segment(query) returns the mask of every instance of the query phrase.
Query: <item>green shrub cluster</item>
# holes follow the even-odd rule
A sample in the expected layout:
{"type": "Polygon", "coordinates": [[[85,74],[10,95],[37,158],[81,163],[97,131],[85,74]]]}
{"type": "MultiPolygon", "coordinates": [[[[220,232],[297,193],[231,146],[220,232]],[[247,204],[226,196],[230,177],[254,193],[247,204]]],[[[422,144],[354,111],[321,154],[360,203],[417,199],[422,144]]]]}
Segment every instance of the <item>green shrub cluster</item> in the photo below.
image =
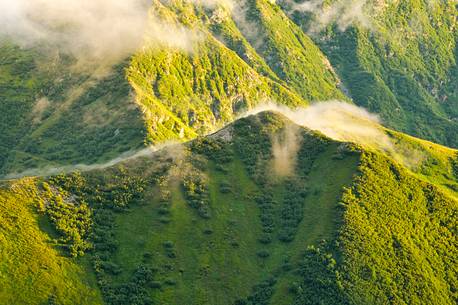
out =
{"type": "MultiPolygon", "coordinates": [[[[112,305],[132,304],[139,305],[147,305],[152,304],[149,289],[158,289],[161,285],[154,278],[157,270],[148,263],[140,264],[127,281],[123,283],[112,281],[115,277],[125,272],[113,259],[119,244],[114,234],[115,226],[115,218],[117,214],[125,212],[141,200],[146,182],[145,178],[133,175],[123,167],[119,167],[110,170],[110,175],[100,176],[96,174],[83,176],[79,173],[67,175],[61,175],[50,178],[50,182],[54,183],[55,187],[67,194],[71,193],[78,197],[87,200],[90,204],[90,208],[87,204],[83,206],[89,211],[88,217],[92,226],[86,231],[86,244],[91,245],[90,258],[96,276],[97,282],[107,304],[112,305]]],[[[67,218],[61,213],[50,214],[52,220],[56,219],[56,227],[59,231],[58,223],[66,223],[67,218]]],[[[176,255],[173,248],[173,243],[163,244],[169,257],[176,255]]],[[[84,225],[84,219],[78,214],[73,214],[77,221],[78,227],[84,225]]],[[[150,255],[145,255],[145,261],[151,261],[150,255]]]]}
{"type": "Polygon", "coordinates": [[[62,236],[61,241],[72,257],[82,256],[87,250],[91,249],[91,243],[87,240],[92,226],[92,212],[88,205],[83,201],[79,202],[74,198],[70,198],[69,194],[64,192],[63,194],[57,189],[53,189],[50,185],[44,182],[42,185],[43,190],[41,195],[44,201],[42,204],[42,208],[54,225],[56,229],[62,236]]]}
{"type": "Polygon", "coordinates": [[[118,285],[108,288],[101,286],[104,293],[106,303],[110,305],[122,305],[126,304],[139,305],[150,305],[154,304],[150,294],[150,289],[155,288],[155,289],[159,288],[158,282],[154,280],[157,270],[147,265],[140,265],[135,271],[128,283],[118,285]]]}
{"type": "Polygon", "coordinates": [[[214,161],[215,164],[224,164],[229,163],[233,161],[234,155],[231,145],[223,139],[215,137],[214,138],[206,137],[199,137],[191,142],[191,151],[194,153],[201,154],[205,156],[210,160],[214,161]]]}
{"type": "Polygon", "coordinates": [[[269,244],[272,240],[272,234],[275,228],[275,207],[276,203],[274,201],[273,196],[271,192],[266,192],[257,195],[254,199],[258,206],[260,210],[260,217],[262,228],[263,233],[260,238],[259,241],[264,244],[269,244]]]}
{"type": "Polygon", "coordinates": [[[252,294],[245,299],[240,299],[235,301],[234,305],[266,305],[270,304],[270,300],[274,292],[274,287],[277,281],[275,277],[272,277],[254,286],[252,290],[252,294]]]}
{"type": "Polygon", "coordinates": [[[330,143],[328,139],[321,135],[309,132],[302,132],[301,145],[297,155],[297,173],[300,177],[304,178],[308,176],[313,166],[315,161],[326,149],[330,143]]]}
{"type": "Polygon", "coordinates": [[[284,182],[285,186],[285,193],[281,207],[280,216],[279,229],[278,239],[284,242],[291,242],[294,238],[298,227],[302,220],[303,216],[303,210],[304,200],[307,193],[306,187],[304,182],[296,178],[290,178],[284,182]]]}
{"type": "Polygon", "coordinates": [[[95,257],[96,256],[100,257],[100,259],[107,258],[118,248],[118,243],[113,233],[115,216],[113,211],[110,209],[101,208],[95,210],[94,215],[94,227],[91,236],[91,240],[94,246],[95,257]]]}
{"type": "Polygon", "coordinates": [[[204,218],[210,218],[210,200],[209,193],[207,177],[201,172],[194,170],[185,174],[182,182],[182,186],[184,191],[186,200],[191,208],[196,209],[199,215],[204,218]]]}
{"type": "Polygon", "coordinates": [[[258,184],[264,186],[267,184],[269,175],[267,175],[266,167],[272,158],[271,145],[271,135],[280,129],[284,125],[284,121],[275,114],[267,112],[264,112],[256,116],[240,119],[233,124],[235,137],[234,140],[234,147],[240,158],[243,162],[248,173],[258,184]]]}
{"type": "Polygon", "coordinates": [[[334,250],[330,247],[328,243],[324,242],[318,247],[310,246],[307,250],[303,258],[300,263],[299,274],[301,280],[291,291],[295,296],[293,305],[308,304],[338,305],[351,304],[344,290],[342,276],[339,272],[337,264],[332,253],[334,250]]]}
{"type": "Polygon", "coordinates": [[[228,181],[222,181],[219,187],[220,194],[221,193],[225,194],[227,193],[231,193],[233,192],[233,188],[231,183],[228,181]]]}
{"type": "Polygon", "coordinates": [[[176,252],[174,243],[171,241],[167,241],[163,243],[163,246],[167,257],[170,258],[176,258],[177,253],[176,252]]]}

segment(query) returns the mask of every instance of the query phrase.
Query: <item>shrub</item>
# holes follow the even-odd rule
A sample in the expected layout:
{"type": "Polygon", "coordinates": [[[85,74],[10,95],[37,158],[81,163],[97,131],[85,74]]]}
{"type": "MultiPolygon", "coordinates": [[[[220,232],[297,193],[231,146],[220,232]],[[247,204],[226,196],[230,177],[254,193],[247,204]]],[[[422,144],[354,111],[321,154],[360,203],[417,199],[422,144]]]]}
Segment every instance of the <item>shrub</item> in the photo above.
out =
{"type": "Polygon", "coordinates": [[[268,244],[272,242],[272,238],[270,234],[262,234],[261,237],[259,237],[258,241],[263,244],[268,244]]]}
{"type": "Polygon", "coordinates": [[[230,242],[230,245],[234,248],[238,248],[239,247],[239,243],[237,241],[233,240],[230,242]]]}
{"type": "Polygon", "coordinates": [[[175,279],[171,278],[168,278],[164,280],[164,283],[167,285],[171,286],[175,286],[177,283],[175,279]]]}
{"type": "Polygon", "coordinates": [[[170,209],[166,207],[160,207],[158,210],[158,214],[161,215],[169,215],[170,213],[170,209]]]}
{"type": "Polygon", "coordinates": [[[296,282],[292,282],[292,284],[291,282],[288,288],[288,291],[293,294],[297,294],[299,293],[301,289],[300,285],[296,282]]]}
{"type": "Polygon", "coordinates": [[[224,194],[231,193],[232,191],[232,185],[227,181],[222,181],[219,188],[220,192],[224,194]]]}
{"type": "Polygon", "coordinates": [[[159,219],[160,222],[164,224],[167,224],[171,222],[171,219],[167,216],[161,216],[159,219]]]}
{"type": "Polygon", "coordinates": [[[261,250],[256,253],[258,257],[263,258],[268,258],[270,256],[270,252],[268,250],[262,249],[264,250],[261,250]]]}
{"type": "Polygon", "coordinates": [[[149,287],[153,289],[160,289],[162,285],[161,286],[161,282],[157,281],[152,281],[149,283],[149,287]]]}
{"type": "Polygon", "coordinates": [[[163,244],[164,248],[169,249],[174,248],[174,244],[173,241],[165,241],[163,244]]]}
{"type": "Polygon", "coordinates": [[[192,208],[196,209],[199,215],[204,218],[210,218],[210,214],[209,207],[210,202],[208,186],[207,178],[203,174],[196,171],[192,171],[184,177],[182,182],[182,186],[184,190],[187,202],[192,208]]]}
{"type": "Polygon", "coordinates": [[[209,235],[213,234],[213,230],[209,228],[205,228],[207,229],[204,229],[203,233],[207,235],[209,235]]]}

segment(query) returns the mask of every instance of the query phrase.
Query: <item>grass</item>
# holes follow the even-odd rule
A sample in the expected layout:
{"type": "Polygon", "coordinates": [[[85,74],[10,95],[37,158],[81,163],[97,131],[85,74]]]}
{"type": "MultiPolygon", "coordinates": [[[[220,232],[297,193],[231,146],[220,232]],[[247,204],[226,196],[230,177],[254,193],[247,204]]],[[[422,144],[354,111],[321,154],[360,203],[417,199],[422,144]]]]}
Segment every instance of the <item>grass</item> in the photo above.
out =
{"type": "Polygon", "coordinates": [[[54,236],[56,236],[48,222],[37,214],[35,205],[37,191],[33,181],[24,180],[14,183],[10,190],[2,190],[0,197],[0,212],[2,216],[0,224],[0,241],[2,246],[0,250],[0,304],[45,304],[51,296],[55,296],[59,304],[102,304],[101,296],[94,278],[90,276],[90,272],[86,264],[77,262],[63,256],[61,252],[55,248],[54,236]],[[53,232],[50,236],[47,232],[53,232]]]}
{"type": "Polygon", "coordinates": [[[162,291],[153,294],[156,304],[226,304],[237,295],[249,294],[249,287],[245,285],[247,281],[257,282],[267,271],[260,270],[260,263],[255,254],[258,247],[256,237],[260,226],[258,222],[257,207],[247,199],[255,189],[253,183],[249,181],[240,163],[231,164],[231,180],[235,184],[234,188],[238,190],[237,195],[219,193],[219,182],[230,178],[213,170],[210,174],[212,178],[210,186],[212,217],[208,220],[202,220],[187,204],[178,189],[173,192],[170,212],[171,216],[168,224],[161,223],[157,213],[158,201],[154,201],[142,206],[134,207],[129,213],[120,215],[117,219],[117,236],[122,247],[116,257],[116,261],[128,272],[133,270],[142,260],[143,253],[152,252],[154,265],[159,266],[161,279],[172,278],[176,280],[176,286],[166,288],[162,291]],[[176,251],[176,258],[170,259],[165,255],[163,243],[172,240],[176,251]],[[174,267],[171,271],[163,269],[166,264],[170,264],[174,267]],[[238,242],[237,249],[232,245],[234,241],[238,242]]]}
{"type": "MultiPolygon", "coordinates": [[[[293,242],[286,244],[275,239],[270,245],[264,245],[258,241],[261,231],[258,205],[252,201],[253,195],[262,190],[249,177],[241,161],[237,157],[230,164],[225,164],[226,173],[217,170],[213,161],[208,167],[211,219],[202,219],[186,202],[178,185],[172,189],[169,222],[163,223],[157,211],[161,203],[156,189],[146,196],[148,199],[131,207],[128,212],[120,214],[116,217],[116,236],[121,246],[115,255],[115,261],[124,271],[114,279],[119,283],[127,280],[136,267],[144,261],[143,253],[152,253],[151,263],[159,269],[157,280],[163,283],[170,278],[177,282],[172,286],[163,285],[163,289],[151,291],[155,304],[230,304],[236,299],[250,296],[252,286],[279,272],[286,257],[291,257],[293,263],[298,263],[308,245],[317,244],[320,239],[332,239],[338,226],[339,213],[337,209],[337,203],[344,186],[349,186],[357,166],[358,158],[353,156],[340,160],[333,158],[338,145],[330,145],[329,149],[322,154],[316,161],[309,176],[311,195],[305,199],[304,208],[305,215],[299,227],[296,238],[293,242]],[[176,257],[172,258],[168,257],[164,245],[171,241],[176,257]],[[221,193],[220,186],[223,182],[229,183],[232,191],[228,193],[221,193]],[[256,253],[266,249],[270,254],[268,258],[259,258],[256,253]]],[[[287,272],[280,272],[278,287],[272,299],[272,304],[287,304],[288,296],[285,292],[295,274],[287,272]]],[[[285,193],[284,186],[280,183],[275,186],[276,199],[280,202],[285,193]]],[[[281,206],[276,206],[277,223],[281,206]]]]}
{"type": "Polygon", "coordinates": [[[269,169],[272,163],[271,140],[274,134],[279,135],[292,123],[282,116],[271,113],[262,113],[241,120],[230,126],[232,137],[230,141],[212,138],[199,139],[184,146],[178,158],[175,151],[165,151],[111,168],[82,174],[64,175],[47,179],[49,192],[39,192],[34,180],[19,182],[9,189],[6,184],[0,193],[1,237],[7,246],[0,254],[0,272],[5,275],[0,300],[6,302],[19,298],[19,304],[40,304],[55,294],[61,304],[101,304],[100,287],[106,304],[184,304],[188,305],[221,304],[285,304],[322,302],[326,304],[368,304],[395,298],[399,301],[418,300],[417,290],[429,299],[436,294],[446,304],[454,300],[453,289],[455,274],[454,261],[453,217],[458,202],[445,192],[438,177],[449,171],[455,151],[398,135],[399,140],[419,149],[428,150],[435,163],[428,173],[431,181],[437,180],[437,185],[418,179],[422,176],[380,152],[345,143],[340,143],[303,129],[297,131],[302,140],[293,177],[278,177],[269,169]],[[49,199],[49,193],[61,200],[61,205],[47,205],[48,215],[58,218],[61,232],[71,238],[62,240],[54,229],[55,223],[37,214],[38,203],[49,199]],[[95,246],[82,257],[70,259],[64,244],[71,242],[83,245],[79,237],[95,246]],[[194,184],[204,184],[190,201],[189,192],[184,186],[183,179],[193,179],[194,184]],[[194,206],[195,200],[203,200],[210,213],[204,214],[194,206]],[[93,221],[93,235],[77,228],[93,221]],[[69,204],[69,197],[88,204],[88,208],[69,204]],[[281,239],[286,225],[293,239],[281,239]],[[79,220],[67,212],[83,211],[79,220]],[[269,243],[261,239],[267,232],[271,230],[269,243]],[[187,171],[195,171],[195,176],[188,175],[187,171]],[[96,217],[106,213],[102,221],[96,217]],[[422,278],[421,282],[413,281],[418,276],[422,278]]]}
{"type": "MultiPolygon", "coordinates": [[[[330,146],[332,147],[325,152],[316,160],[308,179],[310,191],[310,195],[306,198],[304,206],[304,217],[298,229],[295,240],[287,246],[287,254],[293,264],[301,261],[304,252],[304,248],[310,245],[318,245],[321,240],[332,240],[335,236],[336,232],[340,226],[341,213],[337,207],[337,203],[343,192],[345,187],[350,186],[352,180],[359,162],[359,156],[351,156],[341,160],[333,159],[333,155],[336,153],[335,146],[330,146]]],[[[292,304],[294,300],[294,295],[287,292],[292,282],[300,282],[300,277],[292,273],[288,273],[279,281],[277,289],[271,300],[271,304],[292,304]]]]}

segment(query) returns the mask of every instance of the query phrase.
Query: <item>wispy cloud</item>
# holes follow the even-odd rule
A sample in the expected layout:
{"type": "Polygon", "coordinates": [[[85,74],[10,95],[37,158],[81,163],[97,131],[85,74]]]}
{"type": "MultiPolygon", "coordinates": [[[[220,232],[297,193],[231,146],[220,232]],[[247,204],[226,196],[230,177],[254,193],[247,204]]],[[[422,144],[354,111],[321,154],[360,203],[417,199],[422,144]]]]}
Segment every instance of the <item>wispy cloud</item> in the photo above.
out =
{"type": "Polygon", "coordinates": [[[159,150],[168,149],[181,145],[172,141],[155,146],[150,146],[140,150],[126,152],[117,157],[106,162],[93,164],[80,164],[61,166],[47,166],[39,168],[33,168],[25,170],[21,172],[12,173],[5,175],[2,179],[8,180],[17,179],[25,177],[36,177],[34,176],[45,177],[63,173],[68,173],[78,171],[88,171],[108,168],[123,162],[137,159],[141,157],[150,157],[159,150]]]}
{"type": "Polygon", "coordinates": [[[291,109],[285,106],[276,104],[271,102],[262,104],[249,111],[241,116],[244,117],[266,111],[278,112],[286,117],[296,124],[321,133],[328,137],[338,141],[355,143],[361,145],[366,148],[374,149],[385,152],[399,162],[408,167],[416,167],[424,159],[424,155],[421,151],[413,149],[407,149],[394,143],[385,131],[378,116],[370,113],[363,108],[339,101],[329,101],[325,102],[316,103],[306,108],[291,109]]]}
{"type": "Polygon", "coordinates": [[[151,2],[146,0],[0,0],[0,34],[5,35],[24,46],[39,45],[43,44],[54,46],[79,58],[101,59],[106,60],[111,58],[119,59],[135,51],[147,37],[149,42],[153,45],[174,47],[186,50],[190,49],[193,42],[197,37],[191,30],[177,24],[166,22],[154,15],[154,12],[150,11],[151,2]]]}
{"type": "Polygon", "coordinates": [[[337,101],[324,102],[316,103],[311,106],[304,108],[291,109],[286,106],[276,104],[272,102],[261,104],[243,115],[243,117],[259,113],[265,111],[272,111],[280,113],[298,125],[306,127],[312,130],[316,130],[333,139],[340,141],[352,142],[368,146],[378,147],[385,150],[389,150],[393,147],[389,138],[384,132],[380,124],[378,116],[370,113],[363,108],[346,103],[337,101]]]}
{"type": "Polygon", "coordinates": [[[289,0],[287,2],[289,5],[291,10],[294,11],[311,13],[313,17],[313,20],[310,24],[309,32],[318,32],[330,24],[336,24],[340,30],[344,31],[351,26],[357,24],[370,29],[372,25],[368,10],[367,0],[338,0],[328,5],[324,0],[310,0],[299,4],[293,1],[289,0]]]}
{"type": "Polygon", "coordinates": [[[296,125],[287,125],[283,131],[279,134],[272,136],[273,167],[275,174],[281,177],[293,175],[297,159],[297,155],[301,146],[301,138],[299,132],[299,127],[296,125]]]}
{"type": "MultiPolygon", "coordinates": [[[[306,108],[299,108],[293,109],[271,102],[263,103],[239,116],[241,118],[267,111],[279,112],[296,124],[321,133],[337,141],[355,143],[367,148],[383,151],[406,166],[412,168],[418,166],[424,159],[424,152],[393,143],[380,122],[378,116],[370,113],[363,108],[339,101],[329,101],[315,104],[306,108]]],[[[159,150],[164,150],[175,156],[183,154],[176,152],[183,151],[176,142],[170,142],[136,151],[127,152],[112,160],[97,164],[81,164],[65,166],[49,167],[30,169],[17,173],[11,173],[3,177],[3,179],[15,179],[30,176],[48,176],[76,171],[87,171],[107,168],[123,162],[138,158],[151,156],[159,150]]],[[[286,128],[283,134],[272,137],[274,159],[273,163],[275,172],[281,176],[290,175],[293,171],[296,155],[300,147],[300,139],[297,135],[297,127],[286,128]]],[[[223,129],[214,134],[226,136],[223,129]]]]}

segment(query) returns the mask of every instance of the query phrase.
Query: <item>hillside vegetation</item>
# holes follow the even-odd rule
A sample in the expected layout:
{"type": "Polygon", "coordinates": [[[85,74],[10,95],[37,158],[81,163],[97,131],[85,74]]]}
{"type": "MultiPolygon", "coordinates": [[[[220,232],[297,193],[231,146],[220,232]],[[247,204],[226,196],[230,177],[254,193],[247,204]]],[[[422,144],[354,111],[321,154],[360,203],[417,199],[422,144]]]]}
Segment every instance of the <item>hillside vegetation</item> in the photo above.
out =
{"type": "Polygon", "coordinates": [[[343,94],[338,88],[338,79],[326,62],[326,58],[300,28],[289,20],[279,8],[267,1],[253,1],[254,6],[247,9],[247,21],[239,22],[231,17],[231,12],[222,6],[211,8],[177,0],[164,3],[154,0],[152,9],[159,15],[187,25],[201,32],[203,38],[193,46],[193,50],[189,53],[171,49],[159,50],[153,47],[134,55],[128,71],[128,77],[137,95],[137,101],[144,111],[148,127],[149,140],[154,143],[163,140],[195,137],[196,133],[202,135],[233,120],[236,116],[259,103],[272,100],[292,107],[304,106],[313,101],[344,98],[343,94]],[[255,36],[246,26],[247,22],[264,31],[255,36]]]}
{"type": "Polygon", "coordinates": [[[272,101],[294,107],[316,102],[336,99],[355,103],[379,114],[388,127],[452,147],[457,147],[457,128],[456,9],[452,1],[438,1],[414,0],[405,2],[387,1],[376,5],[367,0],[368,24],[351,23],[343,29],[331,22],[317,33],[309,30],[316,22],[311,14],[291,10],[292,2],[282,1],[277,4],[267,0],[238,1],[229,6],[227,2],[208,3],[204,1],[156,1],[151,2],[151,14],[172,24],[182,25],[195,32],[199,38],[185,50],[157,44],[146,39],[143,46],[128,58],[109,66],[101,63],[78,64],[75,58],[46,43],[25,48],[1,38],[0,49],[0,104],[3,119],[0,124],[0,173],[5,174],[33,168],[50,167],[81,163],[100,163],[143,146],[170,140],[185,141],[210,132],[230,122],[241,113],[262,102],[272,101]]]}
{"type": "Polygon", "coordinates": [[[151,23],[165,22],[171,37],[145,37],[142,46],[124,58],[107,64],[110,59],[93,62],[69,55],[50,41],[18,46],[13,40],[0,37],[0,180],[0,231],[0,304],[214,305],[458,304],[457,269],[458,151],[446,146],[458,148],[457,9],[455,2],[426,0],[386,1],[353,1],[341,0],[304,2],[259,0],[229,1],[152,0],[149,15],[151,23]],[[364,111],[345,104],[348,118],[341,119],[337,110],[323,117],[332,119],[320,127],[319,111],[308,123],[330,136],[339,127],[347,143],[297,125],[278,113],[267,112],[236,119],[259,104],[273,102],[293,108],[334,100],[355,104],[379,115],[384,126],[364,111]],[[174,142],[155,152],[141,149],[169,141],[174,142]],[[88,164],[85,172],[69,171],[77,165],[88,164]],[[173,41],[176,28],[182,30],[178,44],[173,41]],[[66,172],[50,175],[43,174],[62,167],[66,172]]]}
{"type": "Polygon", "coordinates": [[[49,304],[84,304],[91,296],[96,304],[100,292],[105,304],[384,304],[456,304],[457,263],[456,232],[457,192],[455,186],[458,180],[456,151],[399,134],[394,134],[405,147],[411,146],[429,154],[420,167],[408,168],[380,152],[348,143],[337,142],[295,125],[280,115],[265,112],[235,122],[217,133],[182,145],[171,146],[148,157],[142,157],[104,170],[6,182],[1,191],[2,215],[15,215],[1,218],[0,233],[5,244],[0,257],[3,277],[0,282],[0,300],[13,300],[23,296],[23,291],[32,291],[35,284],[27,279],[35,274],[25,254],[13,254],[21,247],[28,249],[43,248],[40,253],[52,253],[39,260],[54,276],[53,281],[43,282],[43,293],[28,296],[28,303],[35,304],[50,298],[49,304]],[[282,143],[289,158],[281,158],[276,143],[282,143]],[[54,272],[55,265],[68,270],[79,268],[79,272],[54,272]],[[60,276],[71,276],[63,285],[60,276]],[[19,208],[23,212],[10,214],[19,208]],[[29,234],[41,236],[30,239],[29,234]]]}
{"type": "Polygon", "coordinates": [[[265,29],[262,40],[268,41],[269,48],[256,49],[261,43],[249,39],[249,33],[232,19],[230,10],[220,6],[212,8],[181,1],[153,1],[151,11],[162,18],[177,24],[183,24],[197,31],[201,37],[189,52],[148,43],[130,58],[111,67],[96,64],[80,67],[71,56],[41,46],[29,49],[20,48],[7,41],[1,43],[1,107],[6,119],[1,122],[2,148],[0,158],[0,173],[18,172],[32,168],[84,163],[102,162],[143,145],[170,140],[186,140],[208,132],[233,120],[237,115],[261,102],[271,100],[292,106],[305,105],[312,101],[344,98],[338,87],[339,82],[324,56],[311,40],[274,5],[265,0],[256,2],[257,18],[252,22],[265,29]],[[279,62],[287,63],[285,67],[278,66],[279,62]]]}
{"type": "MultiPolygon", "coordinates": [[[[457,10],[455,1],[410,0],[406,1],[371,1],[365,1],[364,11],[358,11],[357,4],[347,0],[348,12],[331,20],[311,36],[328,58],[340,77],[348,93],[355,103],[381,115],[387,125],[392,128],[426,139],[453,147],[458,147],[458,122],[457,111],[458,107],[457,40],[457,10]],[[346,27],[342,28],[342,22],[347,22],[346,27]]],[[[292,1],[282,1],[282,6],[307,33],[316,28],[317,21],[328,9],[339,8],[339,4],[346,1],[325,1],[324,8],[317,15],[295,9],[292,1]]]]}
{"type": "Polygon", "coordinates": [[[145,136],[144,123],[140,120],[141,114],[130,95],[131,91],[129,84],[123,75],[127,63],[121,63],[113,68],[113,72],[107,75],[106,71],[88,70],[78,70],[71,58],[55,51],[44,55],[40,48],[25,50],[6,42],[0,45],[0,111],[2,115],[0,126],[0,173],[10,173],[43,166],[55,166],[64,164],[93,163],[104,159],[117,157],[120,153],[141,147],[145,136]]]}
{"type": "Polygon", "coordinates": [[[37,203],[42,200],[35,181],[26,179],[0,191],[0,240],[1,244],[0,253],[0,304],[68,304],[103,304],[99,289],[87,263],[82,260],[75,261],[71,259],[62,251],[58,250],[57,234],[49,219],[43,215],[37,203]]]}

